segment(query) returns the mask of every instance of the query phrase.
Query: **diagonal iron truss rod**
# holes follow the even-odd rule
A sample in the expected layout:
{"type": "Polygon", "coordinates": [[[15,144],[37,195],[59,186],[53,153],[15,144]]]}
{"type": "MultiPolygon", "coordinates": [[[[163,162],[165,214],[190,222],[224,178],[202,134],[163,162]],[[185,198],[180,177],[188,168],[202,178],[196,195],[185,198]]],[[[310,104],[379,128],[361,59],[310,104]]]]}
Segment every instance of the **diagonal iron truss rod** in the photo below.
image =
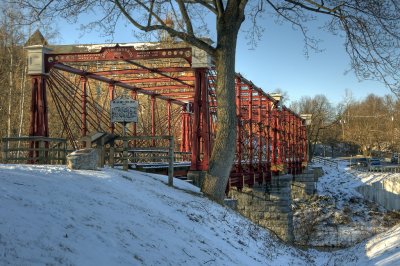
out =
{"type": "Polygon", "coordinates": [[[64,71],[82,76],[84,76],[88,78],[100,81],[127,89],[131,91],[136,91],[142,94],[153,96],[156,98],[158,98],[182,106],[186,104],[185,102],[180,101],[173,98],[167,97],[157,93],[148,91],[142,88],[138,88],[138,87],[127,84],[120,81],[108,78],[94,74],[94,73],[81,70],[62,64],[58,63],[53,66],[56,69],[64,71]]]}

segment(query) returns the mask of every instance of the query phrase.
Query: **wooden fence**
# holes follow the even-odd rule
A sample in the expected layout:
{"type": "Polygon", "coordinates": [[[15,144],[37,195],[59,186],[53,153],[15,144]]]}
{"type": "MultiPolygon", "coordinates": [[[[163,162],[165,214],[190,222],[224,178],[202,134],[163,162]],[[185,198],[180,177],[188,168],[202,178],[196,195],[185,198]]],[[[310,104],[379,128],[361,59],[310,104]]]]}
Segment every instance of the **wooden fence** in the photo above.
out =
{"type": "MultiPolygon", "coordinates": [[[[100,142],[94,143],[100,155],[99,166],[102,167],[107,164],[113,167],[121,165],[124,170],[128,170],[129,167],[136,168],[139,166],[146,167],[164,167],[168,169],[168,184],[172,186],[174,171],[174,162],[190,161],[190,153],[186,152],[174,152],[174,138],[171,136],[127,136],[125,137],[116,137],[107,144],[100,142]]],[[[41,164],[66,164],[67,146],[67,140],[59,138],[37,137],[6,137],[2,139],[2,163],[18,163],[41,164]]],[[[85,144],[87,148],[91,147],[93,143],[87,142],[85,144]]]]}
{"type": "MultiPolygon", "coordinates": [[[[101,161],[103,162],[108,161],[108,163],[112,168],[116,165],[122,165],[124,170],[128,170],[129,165],[136,166],[140,164],[150,163],[154,166],[158,164],[167,164],[168,168],[168,185],[173,186],[173,181],[175,156],[174,149],[174,138],[171,136],[127,136],[125,137],[116,137],[108,148],[104,147],[102,149],[101,161]]],[[[185,157],[185,154],[181,155],[185,157]]]]}
{"type": "Polygon", "coordinates": [[[23,136],[21,137],[8,137],[2,138],[2,163],[25,163],[36,164],[34,163],[43,164],[66,164],[67,140],[60,138],[54,138],[30,136],[23,136]]]}

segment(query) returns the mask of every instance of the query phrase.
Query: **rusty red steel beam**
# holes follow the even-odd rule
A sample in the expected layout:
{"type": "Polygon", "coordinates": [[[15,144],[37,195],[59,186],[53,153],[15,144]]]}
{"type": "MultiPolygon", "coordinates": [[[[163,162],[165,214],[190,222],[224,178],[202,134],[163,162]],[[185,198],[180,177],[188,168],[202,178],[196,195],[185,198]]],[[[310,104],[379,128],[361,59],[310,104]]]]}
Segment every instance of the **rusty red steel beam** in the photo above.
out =
{"type": "Polygon", "coordinates": [[[191,85],[183,81],[179,80],[179,78],[173,77],[165,73],[157,68],[150,68],[139,63],[131,60],[125,60],[125,62],[136,66],[143,69],[148,70],[152,73],[157,74],[164,77],[169,78],[172,80],[173,80],[182,84],[190,86],[191,85]]]}
{"type": "Polygon", "coordinates": [[[147,90],[153,90],[151,91],[160,90],[169,90],[186,89],[191,89],[193,92],[194,94],[194,89],[193,87],[189,87],[185,85],[162,85],[158,86],[141,86],[142,89],[147,90]]]}
{"type": "Polygon", "coordinates": [[[174,98],[175,100],[176,98],[174,97],[179,97],[183,98],[183,96],[191,96],[189,97],[194,98],[194,95],[195,93],[191,91],[189,92],[171,92],[163,93],[163,95],[174,98]]]}
{"type": "MultiPolygon", "coordinates": [[[[91,72],[98,75],[120,75],[139,74],[153,73],[155,72],[151,70],[157,70],[155,69],[147,68],[149,69],[134,68],[136,69],[125,69],[107,70],[91,72]]],[[[179,73],[192,72],[193,70],[192,68],[188,67],[161,67],[156,69],[158,70],[158,71],[166,73],[179,73]]]]}
{"type": "MultiPolygon", "coordinates": [[[[120,80],[121,82],[130,83],[148,83],[152,82],[156,83],[161,82],[170,82],[171,80],[171,78],[163,77],[158,77],[156,78],[136,78],[120,80]]],[[[193,76],[183,76],[179,77],[175,77],[178,79],[182,81],[193,81],[194,83],[195,77],[193,76]]],[[[194,86],[193,84],[192,86],[194,86]]]]}
{"type": "Polygon", "coordinates": [[[114,47],[102,47],[99,52],[89,53],[54,53],[45,55],[45,61],[49,64],[63,63],[70,62],[91,62],[102,61],[143,60],[156,59],[179,58],[183,59],[189,63],[191,63],[192,53],[192,49],[190,48],[157,49],[149,50],[139,50],[132,46],[119,46],[118,44],[114,47]]]}
{"type": "Polygon", "coordinates": [[[52,66],[56,69],[64,71],[78,75],[87,77],[88,78],[104,82],[109,84],[113,84],[116,86],[127,89],[132,91],[136,91],[140,93],[158,98],[166,101],[170,101],[175,104],[180,105],[184,105],[185,103],[175,99],[164,96],[163,95],[152,92],[145,89],[134,86],[121,82],[117,80],[110,79],[90,72],[88,72],[81,70],[62,64],[55,64],[52,66]]]}
{"type": "Polygon", "coordinates": [[[174,99],[187,103],[192,103],[194,101],[194,97],[174,97],[174,99]]]}

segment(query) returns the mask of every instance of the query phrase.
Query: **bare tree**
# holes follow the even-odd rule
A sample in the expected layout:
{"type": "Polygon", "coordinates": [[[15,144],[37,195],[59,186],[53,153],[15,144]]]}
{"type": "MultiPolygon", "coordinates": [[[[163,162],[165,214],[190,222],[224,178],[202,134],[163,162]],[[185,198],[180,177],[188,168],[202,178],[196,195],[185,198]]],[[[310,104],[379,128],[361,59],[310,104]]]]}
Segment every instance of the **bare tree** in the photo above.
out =
{"type": "Polygon", "coordinates": [[[312,98],[307,96],[302,98],[298,101],[292,103],[291,108],[292,109],[301,114],[312,114],[311,123],[312,124],[307,127],[309,143],[309,151],[308,153],[310,162],[312,158],[317,144],[321,139],[321,134],[323,134],[324,129],[327,129],[333,126],[333,123],[335,118],[335,114],[334,110],[325,95],[317,95],[312,98]]]}
{"type": "Polygon", "coordinates": [[[396,124],[398,120],[397,114],[399,105],[398,106],[399,101],[390,96],[381,97],[371,94],[363,100],[358,102],[354,101],[345,108],[341,114],[341,120],[345,121],[343,131],[343,140],[356,144],[360,147],[364,155],[371,156],[372,152],[376,151],[380,152],[385,151],[392,151],[396,150],[396,124]]]}
{"type": "Polygon", "coordinates": [[[276,15],[278,20],[289,22],[304,34],[305,46],[308,48],[317,49],[315,40],[307,35],[306,22],[312,20],[316,14],[325,15],[332,19],[325,27],[334,32],[338,31],[346,33],[346,48],[352,62],[352,66],[360,77],[380,79],[393,89],[398,82],[399,51],[400,21],[400,8],[397,1],[385,0],[380,1],[370,0],[363,1],[355,0],[344,1],[332,0],[319,1],[305,0],[258,0],[254,1],[242,0],[172,0],[168,1],[142,0],[35,0],[12,0],[18,3],[33,19],[54,18],[62,17],[71,22],[76,22],[79,15],[85,13],[97,17],[86,26],[101,28],[104,33],[112,35],[118,20],[124,18],[140,31],[147,33],[165,31],[174,38],[178,38],[205,51],[214,57],[217,73],[218,127],[207,175],[202,190],[211,198],[221,202],[224,197],[224,193],[235,152],[236,126],[234,84],[236,44],[239,30],[246,16],[253,26],[249,34],[250,40],[254,40],[262,33],[260,15],[267,12],[276,15]],[[206,18],[209,14],[213,16],[216,29],[216,37],[214,46],[201,37],[207,27],[206,18]],[[176,22],[173,27],[165,21],[168,16],[176,22]]]}
{"type": "Polygon", "coordinates": [[[25,87],[23,76],[24,76],[23,70],[26,63],[22,48],[24,37],[24,33],[22,28],[19,24],[17,12],[7,6],[0,5],[1,20],[0,21],[0,60],[2,66],[0,70],[0,81],[3,86],[0,89],[0,91],[6,100],[0,102],[0,110],[1,116],[0,120],[2,125],[7,125],[5,128],[1,127],[0,130],[1,136],[8,136],[15,135],[21,130],[16,127],[20,124],[17,121],[22,118],[23,110],[24,93],[25,87]],[[17,110],[19,105],[21,109],[17,110]]]}

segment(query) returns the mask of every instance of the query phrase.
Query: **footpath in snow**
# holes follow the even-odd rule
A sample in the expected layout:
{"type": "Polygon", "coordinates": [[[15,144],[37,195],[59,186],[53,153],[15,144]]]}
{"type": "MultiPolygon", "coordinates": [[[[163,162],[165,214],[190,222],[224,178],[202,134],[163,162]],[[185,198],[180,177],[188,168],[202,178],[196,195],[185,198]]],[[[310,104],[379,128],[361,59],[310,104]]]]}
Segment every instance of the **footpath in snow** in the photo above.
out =
{"type": "Polygon", "coordinates": [[[175,188],[167,187],[167,177],[130,171],[126,172],[105,168],[98,171],[71,171],[61,166],[0,165],[0,265],[400,265],[400,230],[399,226],[362,242],[351,248],[333,252],[320,252],[312,249],[305,251],[284,244],[271,233],[255,225],[228,208],[218,205],[202,196],[198,189],[189,184],[179,180],[174,180],[175,188]]]}

